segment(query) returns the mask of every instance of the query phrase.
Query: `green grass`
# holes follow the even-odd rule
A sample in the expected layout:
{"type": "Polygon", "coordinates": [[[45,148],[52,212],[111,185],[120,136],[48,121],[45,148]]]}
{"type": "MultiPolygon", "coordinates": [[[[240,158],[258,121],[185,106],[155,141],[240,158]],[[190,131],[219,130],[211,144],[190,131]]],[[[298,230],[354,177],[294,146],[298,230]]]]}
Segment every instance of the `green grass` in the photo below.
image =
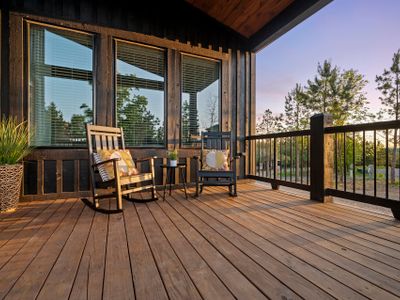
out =
{"type": "Polygon", "coordinates": [[[29,132],[28,127],[26,122],[19,123],[15,118],[3,118],[0,122],[0,165],[13,164],[19,163],[30,152],[29,139],[29,132]]]}

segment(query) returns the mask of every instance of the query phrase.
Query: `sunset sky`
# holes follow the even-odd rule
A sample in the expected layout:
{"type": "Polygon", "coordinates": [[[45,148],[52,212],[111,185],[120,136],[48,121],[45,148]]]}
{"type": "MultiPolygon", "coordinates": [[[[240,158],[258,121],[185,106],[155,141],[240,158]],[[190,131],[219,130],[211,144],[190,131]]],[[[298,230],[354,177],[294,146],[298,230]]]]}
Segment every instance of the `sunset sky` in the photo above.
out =
{"type": "Polygon", "coordinates": [[[256,86],[257,114],[260,115],[265,109],[270,108],[274,113],[283,112],[285,95],[298,83],[304,84],[316,74],[317,64],[327,59],[342,69],[355,69],[365,76],[369,83],[365,89],[371,110],[375,112],[379,110],[380,102],[378,98],[380,94],[376,89],[375,76],[382,73],[384,69],[390,66],[393,53],[400,49],[400,0],[334,0],[321,10],[257,53],[257,81],[256,86]]]}

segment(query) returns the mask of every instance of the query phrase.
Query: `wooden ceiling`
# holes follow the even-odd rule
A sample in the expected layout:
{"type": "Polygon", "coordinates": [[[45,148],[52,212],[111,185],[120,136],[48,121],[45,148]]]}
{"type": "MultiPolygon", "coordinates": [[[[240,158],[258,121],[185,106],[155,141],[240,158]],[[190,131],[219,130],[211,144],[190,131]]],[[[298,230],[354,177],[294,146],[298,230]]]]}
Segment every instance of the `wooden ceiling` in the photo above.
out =
{"type": "Polygon", "coordinates": [[[295,0],[184,0],[218,21],[244,36],[250,38],[274,18],[287,8],[295,0]]]}

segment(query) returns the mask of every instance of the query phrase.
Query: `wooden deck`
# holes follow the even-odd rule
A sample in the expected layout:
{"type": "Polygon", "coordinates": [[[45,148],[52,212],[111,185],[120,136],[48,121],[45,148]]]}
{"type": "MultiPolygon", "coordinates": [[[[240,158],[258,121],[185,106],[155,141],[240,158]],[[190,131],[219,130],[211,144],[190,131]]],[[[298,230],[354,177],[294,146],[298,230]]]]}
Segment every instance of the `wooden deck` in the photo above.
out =
{"type": "Polygon", "coordinates": [[[108,215],[94,212],[77,199],[23,203],[17,212],[1,216],[0,229],[0,298],[13,299],[154,299],[265,299],[294,299],[298,298],[315,299],[349,298],[396,299],[400,296],[400,223],[386,216],[357,211],[338,204],[324,204],[312,202],[304,197],[271,190],[259,183],[241,183],[239,187],[239,197],[231,199],[223,188],[210,188],[198,199],[184,200],[183,193],[176,191],[167,200],[144,204],[133,204],[126,202],[123,214],[108,215]]]}

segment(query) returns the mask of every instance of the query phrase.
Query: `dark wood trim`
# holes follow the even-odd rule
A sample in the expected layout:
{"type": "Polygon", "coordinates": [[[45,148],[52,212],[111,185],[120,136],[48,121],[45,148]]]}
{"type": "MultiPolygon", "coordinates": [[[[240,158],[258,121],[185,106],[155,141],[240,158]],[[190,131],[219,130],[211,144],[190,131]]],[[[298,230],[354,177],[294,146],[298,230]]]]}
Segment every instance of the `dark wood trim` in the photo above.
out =
{"type": "Polygon", "coordinates": [[[113,82],[114,78],[113,67],[114,63],[113,44],[111,37],[103,33],[95,35],[94,49],[93,53],[94,57],[94,68],[93,72],[94,78],[94,91],[93,95],[94,99],[95,124],[107,126],[112,126],[113,113],[114,109],[113,100],[115,99],[114,90],[114,84],[113,82]]]}
{"type": "Polygon", "coordinates": [[[0,116],[6,115],[7,116],[9,112],[9,105],[10,105],[8,97],[9,93],[9,80],[8,82],[9,74],[9,54],[10,46],[8,41],[10,37],[9,22],[9,11],[5,8],[1,10],[1,29],[0,36],[1,34],[0,57],[1,65],[0,76],[1,80],[0,81],[1,94],[0,107],[0,116]]]}
{"type": "Polygon", "coordinates": [[[9,109],[9,114],[15,117],[20,121],[24,120],[24,75],[24,40],[23,19],[10,13],[9,22],[10,29],[9,44],[9,74],[8,83],[9,89],[8,93],[9,109]]]}
{"type": "Polygon", "coordinates": [[[267,46],[294,27],[312,15],[331,2],[333,0],[303,0],[299,1],[295,1],[291,4],[281,13],[268,23],[250,38],[250,47],[252,50],[257,52],[267,46]]]}
{"type": "Polygon", "coordinates": [[[181,115],[181,79],[180,74],[181,56],[179,52],[174,49],[167,49],[167,79],[166,108],[165,122],[166,126],[165,131],[167,142],[167,149],[173,149],[175,146],[179,148],[180,143],[181,129],[180,125],[181,115]]]}
{"type": "Polygon", "coordinates": [[[229,94],[229,61],[227,60],[222,60],[221,63],[221,86],[220,84],[221,91],[220,96],[221,94],[221,127],[222,131],[230,131],[231,129],[231,114],[232,116],[231,108],[231,104],[229,94]]]}
{"type": "Polygon", "coordinates": [[[228,59],[228,53],[224,52],[220,49],[217,51],[211,49],[201,48],[188,43],[183,43],[157,37],[134,32],[88,24],[51,18],[16,12],[11,12],[10,15],[17,17],[42,23],[64,27],[67,29],[75,29],[80,31],[84,31],[95,34],[105,34],[113,37],[144,44],[173,49],[201,56],[209,57],[215,59],[228,59]]]}
{"type": "Polygon", "coordinates": [[[23,202],[32,201],[54,200],[61,199],[76,198],[91,197],[91,192],[89,191],[81,191],[79,192],[71,192],[51,193],[44,194],[28,195],[23,195],[20,200],[23,202]]]}

